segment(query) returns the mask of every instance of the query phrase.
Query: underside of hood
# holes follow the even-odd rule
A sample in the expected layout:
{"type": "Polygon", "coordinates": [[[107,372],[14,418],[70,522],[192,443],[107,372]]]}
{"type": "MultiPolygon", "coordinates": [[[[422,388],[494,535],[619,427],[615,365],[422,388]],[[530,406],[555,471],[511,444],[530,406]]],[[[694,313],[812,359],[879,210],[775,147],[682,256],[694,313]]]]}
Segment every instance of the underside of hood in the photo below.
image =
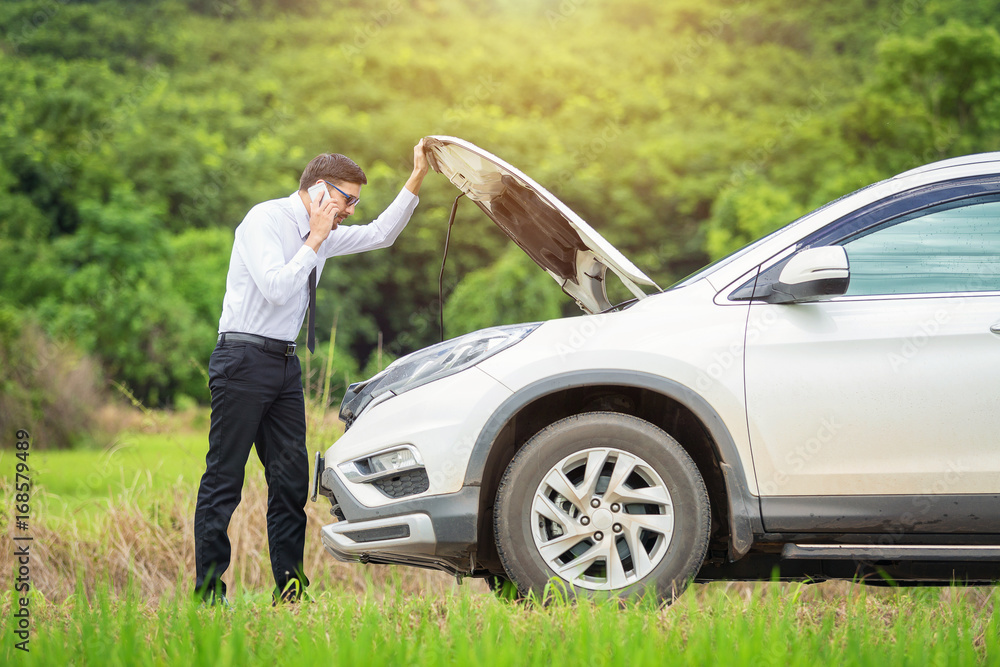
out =
{"type": "Polygon", "coordinates": [[[461,139],[444,136],[425,137],[424,145],[431,167],[444,175],[470,199],[476,203],[508,236],[557,281],[565,292],[575,299],[583,310],[590,313],[599,313],[612,307],[606,295],[605,276],[608,269],[615,273],[628,290],[640,299],[648,295],[638,285],[646,285],[660,291],[657,285],[576,214],[550,193],[520,171],[486,151],[461,139]]]}

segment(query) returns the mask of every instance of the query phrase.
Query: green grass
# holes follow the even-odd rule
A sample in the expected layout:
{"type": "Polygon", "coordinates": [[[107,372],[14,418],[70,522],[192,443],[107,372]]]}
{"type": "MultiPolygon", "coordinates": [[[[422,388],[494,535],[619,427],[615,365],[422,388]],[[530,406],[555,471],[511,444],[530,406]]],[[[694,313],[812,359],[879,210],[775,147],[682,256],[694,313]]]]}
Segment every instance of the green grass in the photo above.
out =
{"type": "Polygon", "coordinates": [[[207,441],[202,433],[163,434],[127,433],[120,436],[107,447],[100,450],[44,450],[33,452],[31,456],[38,479],[50,496],[64,498],[68,502],[85,502],[108,499],[112,495],[143,481],[157,487],[166,487],[178,483],[197,483],[204,466],[207,441]]]}
{"type": "Polygon", "coordinates": [[[737,592],[718,584],[694,587],[669,610],[644,601],[623,609],[612,603],[509,604],[466,590],[439,596],[412,596],[392,588],[360,597],[331,591],[320,595],[315,603],[274,609],[264,595],[236,600],[233,611],[197,608],[181,593],[152,607],[131,592],[119,597],[100,592],[89,601],[80,594],[57,606],[35,601],[32,608],[36,622],[28,655],[15,650],[7,638],[2,649],[5,663],[41,664],[162,665],[431,665],[454,664],[515,665],[816,665],[971,665],[1000,663],[1000,631],[996,616],[1000,593],[981,590],[939,589],[876,591],[858,586],[832,597],[817,587],[766,584],[737,592]]]}

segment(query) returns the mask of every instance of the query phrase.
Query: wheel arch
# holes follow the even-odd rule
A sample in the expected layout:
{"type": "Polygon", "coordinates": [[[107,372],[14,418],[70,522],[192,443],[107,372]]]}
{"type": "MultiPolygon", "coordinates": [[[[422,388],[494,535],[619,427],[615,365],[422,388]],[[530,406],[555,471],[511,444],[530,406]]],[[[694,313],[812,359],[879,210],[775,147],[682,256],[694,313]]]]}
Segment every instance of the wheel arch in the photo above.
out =
{"type": "MultiPolygon", "coordinates": [[[[568,415],[601,410],[625,413],[645,419],[673,435],[695,460],[709,490],[713,518],[713,543],[716,553],[724,542],[725,560],[736,561],[748,552],[753,541],[753,533],[763,533],[758,500],[750,492],[743,466],[731,434],[719,415],[702,396],[687,386],[656,375],[635,371],[611,370],[573,371],[549,377],[522,388],[498,407],[482,429],[473,447],[464,485],[480,487],[479,536],[492,535],[492,508],[501,477],[515,454],[530,437],[546,426],[568,415]]],[[[495,556],[495,545],[490,540],[477,548],[480,561],[488,564],[495,556]]]]}

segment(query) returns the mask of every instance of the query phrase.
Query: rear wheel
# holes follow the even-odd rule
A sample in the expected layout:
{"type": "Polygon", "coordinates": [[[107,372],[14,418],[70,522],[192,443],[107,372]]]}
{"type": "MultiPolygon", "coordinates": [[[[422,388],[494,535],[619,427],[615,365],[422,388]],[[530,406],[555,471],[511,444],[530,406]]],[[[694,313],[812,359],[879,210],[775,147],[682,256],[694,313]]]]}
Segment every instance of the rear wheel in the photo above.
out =
{"type": "Polygon", "coordinates": [[[646,421],[620,413],[598,412],[572,416],[548,426],[529,440],[510,463],[501,482],[495,504],[494,525],[498,552],[507,574],[522,594],[542,595],[550,580],[573,595],[629,597],[654,590],[667,603],[680,594],[699,569],[707,551],[710,526],[709,502],[704,482],[692,459],[673,437],[646,421]]]}

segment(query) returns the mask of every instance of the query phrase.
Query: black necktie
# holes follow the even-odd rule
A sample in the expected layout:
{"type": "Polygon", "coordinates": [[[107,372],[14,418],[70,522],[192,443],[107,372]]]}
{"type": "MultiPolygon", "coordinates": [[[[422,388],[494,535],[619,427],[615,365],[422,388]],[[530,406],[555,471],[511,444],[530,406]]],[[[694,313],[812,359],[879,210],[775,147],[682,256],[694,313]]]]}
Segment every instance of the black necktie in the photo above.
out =
{"type": "Polygon", "coordinates": [[[307,348],[313,354],[315,347],[315,321],[316,299],[316,278],[317,274],[315,266],[310,272],[308,280],[309,313],[308,317],[307,348]]]}

